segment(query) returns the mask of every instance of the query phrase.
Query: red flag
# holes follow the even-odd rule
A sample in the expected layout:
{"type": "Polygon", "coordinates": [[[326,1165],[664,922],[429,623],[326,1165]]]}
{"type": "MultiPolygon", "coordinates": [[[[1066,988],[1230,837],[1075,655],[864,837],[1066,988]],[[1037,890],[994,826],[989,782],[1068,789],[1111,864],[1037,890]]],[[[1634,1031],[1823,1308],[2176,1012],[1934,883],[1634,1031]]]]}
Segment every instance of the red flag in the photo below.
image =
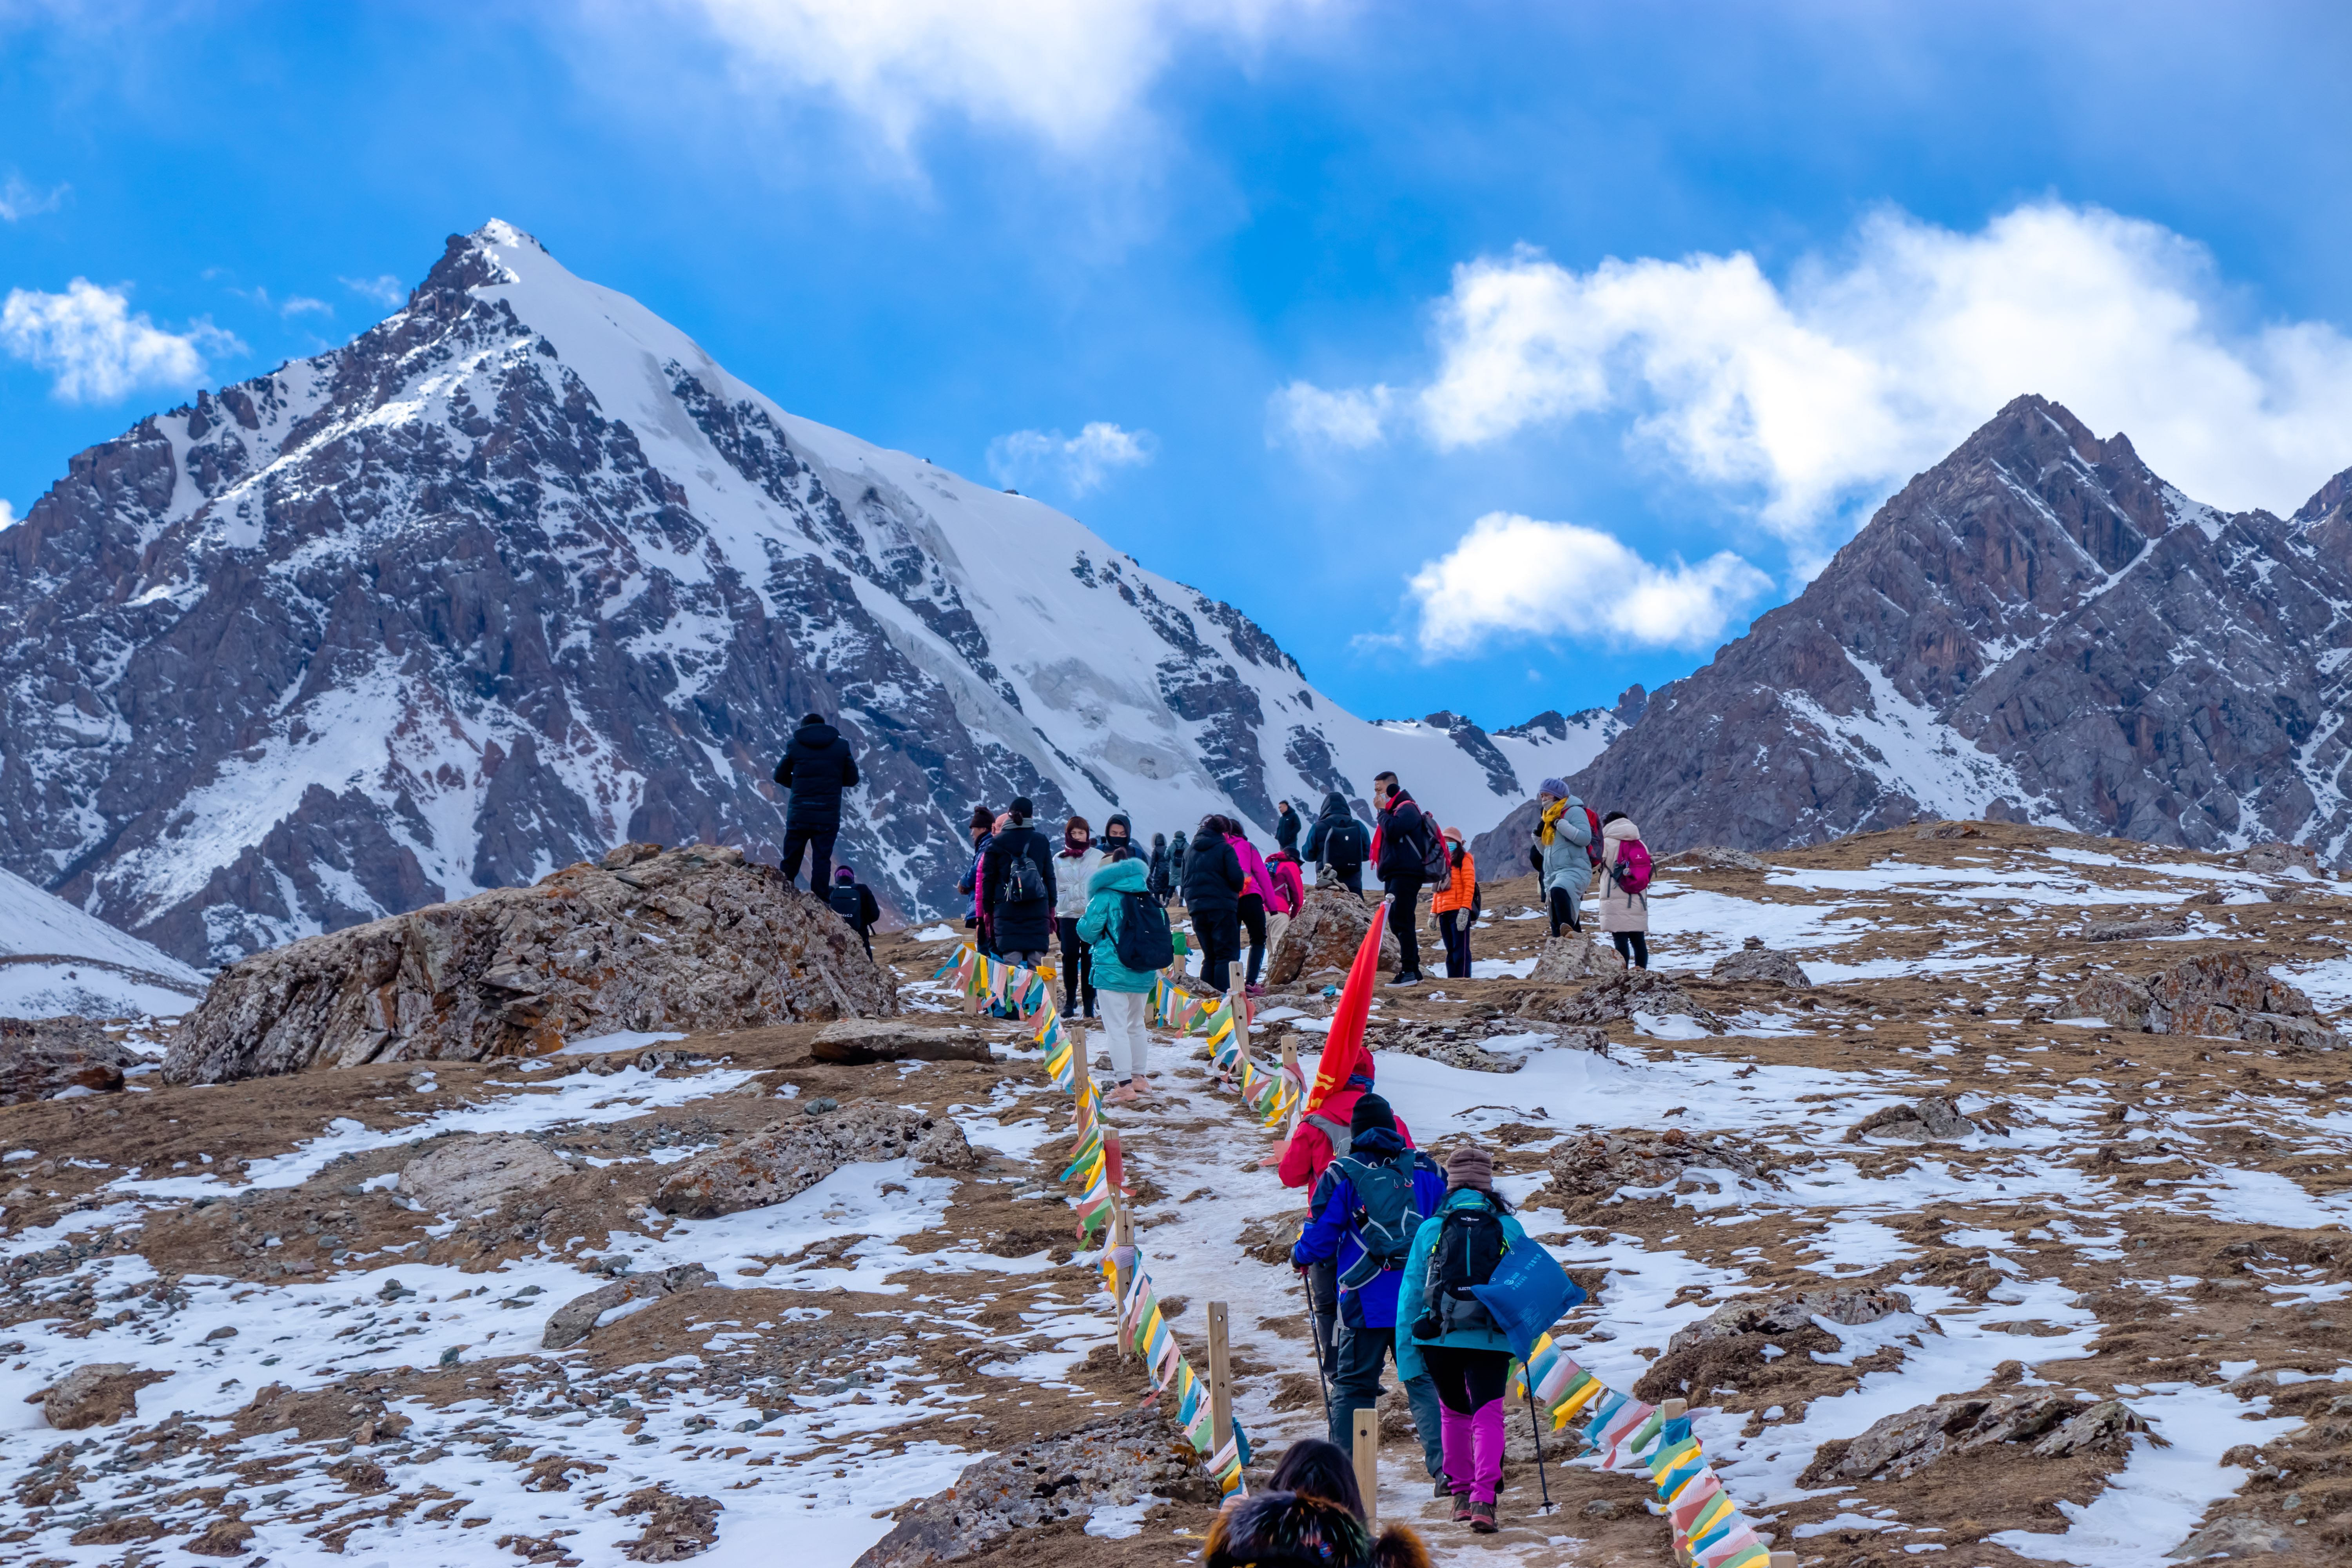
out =
{"type": "Polygon", "coordinates": [[[1378,968],[1390,900],[1385,897],[1376,911],[1353,963],[1339,1000],[1306,1109],[1309,1114],[1343,1086],[1351,1074],[1360,1072],[1369,1079],[1374,1075],[1374,1063],[1363,1042],[1372,996],[1378,984],[1378,968]]]}

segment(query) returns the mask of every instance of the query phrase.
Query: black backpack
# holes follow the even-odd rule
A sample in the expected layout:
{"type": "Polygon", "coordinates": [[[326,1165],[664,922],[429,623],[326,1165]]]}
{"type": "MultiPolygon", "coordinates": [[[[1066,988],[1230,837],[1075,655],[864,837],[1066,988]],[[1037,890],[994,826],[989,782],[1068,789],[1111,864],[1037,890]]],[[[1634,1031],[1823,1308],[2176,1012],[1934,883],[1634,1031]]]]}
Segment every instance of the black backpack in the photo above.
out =
{"type": "Polygon", "coordinates": [[[1142,893],[1122,893],[1115,936],[1115,950],[1120,965],[1133,973],[1145,973],[1163,969],[1174,962],[1172,934],[1166,910],[1157,900],[1142,893]]]}
{"type": "Polygon", "coordinates": [[[834,910],[855,927],[859,924],[860,906],[859,889],[856,884],[835,882],[828,895],[828,903],[834,910]]]}
{"type": "Polygon", "coordinates": [[[1001,896],[1003,903],[1021,904],[1040,901],[1047,897],[1043,872],[1024,847],[1013,853],[1007,868],[1006,880],[1001,896]]]}
{"type": "Polygon", "coordinates": [[[1343,1289],[1358,1289],[1383,1271],[1402,1270],[1421,1222],[1414,1192],[1415,1152],[1406,1149],[1389,1161],[1372,1165],[1349,1156],[1335,1160],[1350,1183],[1360,1209],[1350,1225],[1363,1253],[1338,1279],[1343,1289]]]}
{"type": "Polygon", "coordinates": [[[1430,1257],[1424,1298],[1441,1332],[1496,1327],[1485,1305],[1470,1293],[1469,1287],[1488,1283],[1507,1246],[1498,1213],[1483,1205],[1445,1210],[1438,1240],[1430,1257]]]}
{"type": "Polygon", "coordinates": [[[1360,866],[1370,855],[1370,836],[1361,820],[1349,816],[1335,821],[1328,830],[1320,850],[1323,862],[1342,868],[1360,866]]]}

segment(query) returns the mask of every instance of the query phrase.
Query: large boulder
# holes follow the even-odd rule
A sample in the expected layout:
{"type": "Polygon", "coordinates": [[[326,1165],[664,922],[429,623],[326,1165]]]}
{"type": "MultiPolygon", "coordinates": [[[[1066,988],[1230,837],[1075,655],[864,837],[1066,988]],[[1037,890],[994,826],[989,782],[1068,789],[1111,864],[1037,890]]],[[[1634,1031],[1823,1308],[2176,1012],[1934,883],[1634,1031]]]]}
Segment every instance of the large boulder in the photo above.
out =
{"type": "Polygon", "coordinates": [[[2076,992],[2076,1005],[2121,1028],[2145,1033],[2216,1036],[2321,1048],[2340,1047],[2342,1040],[2316,1018],[2313,1003],[2302,991],[2243,959],[2229,953],[2205,953],[2145,975],[2100,974],[2076,992]]]}
{"type": "Polygon", "coordinates": [[[1538,953],[1536,963],[1528,978],[1535,984],[1562,985],[1622,973],[1625,967],[1623,959],[1606,942],[1596,942],[1591,934],[1572,931],[1548,938],[1538,953]]]}
{"type": "Polygon", "coordinates": [[[2133,1435],[2150,1431],[2146,1419],[2117,1400],[2084,1402],[2061,1392],[1947,1399],[1885,1416],[1853,1439],[1825,1447],[1802,1477],[1804,1486],[1854,1482],[1878,1478],[1900,1479],[1948,1457],[2004,1444],[2031,1444],[2033,1457],[2053,1458],[2078,1453],[2128,1453],[2133,1435]]]}
{"type": "Polygon", "coordinates": [[[761,1133],[697,1155],[677,1166],[662,1184],[652,1202],[660,1212],[693,1218],[707,1218],[782,1202],[817,1184],[844,1163],[911,1157],[919,1163],[968,1171],[980,1163],[959,1125],[951,1119],[877,1100],[862,1100],[788,1126],[773,1125],[761,1133]]]}
{"type": "Polygon", "coordinates": [[[1688,1016],[1711,1033],[1718,1033],[1725,1027],[1721,1020],[1673,980],[1648,969],[1623,970],[1569,995],[1531,993],[1519,1007],[1519,1016],[1559,1023],[1597,1026],[1631,1017],[1637,1013],[1688,1016]]]}
{"type": "Polygon", "coordinates": [[[109,1424],[136,1414],[136,1392],[146,1384],[165,1379],[170,1373],[159,1371],[143,1371],[127,1363],[99,1363],[81,1365],[50,1386],[29,1397],[26,1403],[40,1403],[45,1420],[55,1430],[75,1430],[109,1424]]]}
{"type": "Polygon", "coordinates": [[[441,1141],[404,1166],[398,1174],[398,1189],[441,1214],[464,1216],[499,1207],[510,1198],[537,1192],[571,1172],[572,1166],[540,1143],[513,1132],[463,1135],[441,1141]]]}
{"type": "Polygon", "coordinates": [[[1735,1178],[1760,1184],[1772,1183],[1769,1152],[1737,1142],[1726,1133],[1689,1133],[1677,1127],[1662,1130],[1624,1129],[1570,1138],[1551,1156],[1552,1190],[1564,1197],[1606,1199],[1624,1188],[1651,1189],[1678,1188],[1689,1170],[1727,1172],[1735,1178]]]}
{"type": "Polygon", "coordinates": [[[521,888],[503,889],[293,943],[229,966],[170,1040],[164,1073],[174,1083],[209,1083],[324,1066],[426,1059],[470,1060],[551,1052],[569,1039],[637,1029],[712,1030],[898,1013],[895,981],[863,951],[847,924],[772,867],[749,863],[740,850],[705,845],[672,850],[634,843],[521,888]]]}
{"type": "MultiPolygon", "coordinates": [[[[1307,889],[1303,909],[1292,919],[1268,958],[1265,977],[1268,989],[1288,985],[1328,969],[1344,974],[1352,964],[1372,917],[1381,907],[1377,899],[1360,899],[1343,889],[1319,887],[1307,889]]],[[[1382,931],[1380,967],[1393,973],[1401,964],[1401,950],[1391,931],[1382,931]]]]}
{"type": "Polygon", "coordinates": [[[717,1277],[701,1264],[684,1264],[656,1272],[633,1274],[570,1300],[551,1313],[542,1331],[542,1349],[565,1349],[585,1339],[605,1314],[634,1300],[645,1300],[717,1284],[717,1277]]]}
{"type": "Polygon", "coordinates": [[[105,1094],[123,1088],[124,1069],[145,1059],[108,1036],[99,1022],[77,1016],[39,1019],[0,1018],[0,1104],[12,1104],[82,1092],[105,1094]]]}
{"type": "Polygon", "coordinates": [[[1811,984],[1800,963],[1788,953],[1767,947],[1760,937],[1749,936],[1744,940],[1742,948],[1717,961],[1711,972],[1712,978],[1729,981],[1759,980],[1792,987],[1809,987],[1811,984]]]}
{"type": "Polygon", "coordinates": [[[1664,858],[1658,863],[1661,867],[1717,871],[1761,871],[1767,869],[1767,863],[1758,857],[1745,850],[1722,846],[1707,845],[1696,847],[1664,858]]]}
{"type": "Polygon", "coordinates": [[[1845,1134],[1845,1142],[1853,1142],[1871,1137],[1885,1137],[1914,1142],[1958,1142],[1975,1134],[1980,1130],[1947,1098],[1928,1095],[1914,1102],[1885,1106],[1866,1116],[1845,1134]]]}

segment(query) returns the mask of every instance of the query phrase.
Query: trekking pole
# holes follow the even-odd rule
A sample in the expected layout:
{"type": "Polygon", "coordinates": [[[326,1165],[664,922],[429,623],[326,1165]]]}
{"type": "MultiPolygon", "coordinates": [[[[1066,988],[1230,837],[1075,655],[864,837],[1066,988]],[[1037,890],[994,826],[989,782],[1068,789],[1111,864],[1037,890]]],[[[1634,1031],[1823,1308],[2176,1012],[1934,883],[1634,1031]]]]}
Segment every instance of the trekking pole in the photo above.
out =
{"type": "Polygon", "coordinates": [[[1532,1396],[1532,1382],[1526,1390],[1536,1448],[1542,1500],[1541,1513],[1548,1514],[1552,1505],[1549,1497],[1548,1479],[1545,1469],[1545,1459],[1541,1429],[1541,1418],[1532,1396]]]}
{"type": "Polygon", "coordinates": [[[1305,1270],[1300,1270],[1302,1280],[1306,1285],[1307,1310],[1310,1326],[1310,1334],[1316,1346],[1316,1362],[1328,1431],[1332,1417],[1331,1397],[1325,1363],[1326,1360],[1318,1316],[1316,1311],[1313,1286],[1305,1270]]]}

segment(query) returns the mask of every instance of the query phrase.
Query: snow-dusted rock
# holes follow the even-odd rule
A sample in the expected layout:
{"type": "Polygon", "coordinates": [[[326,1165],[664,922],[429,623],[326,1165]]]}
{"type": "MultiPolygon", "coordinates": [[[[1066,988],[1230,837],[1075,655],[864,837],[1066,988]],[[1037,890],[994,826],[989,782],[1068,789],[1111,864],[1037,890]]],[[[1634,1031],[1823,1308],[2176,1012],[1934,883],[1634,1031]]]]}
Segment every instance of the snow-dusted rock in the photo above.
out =
{"type": "Polygon", "coordinates": [[[111,1423],[136,1414],[136,1394],[139,1388],[168,1377],[167,1372],[142,1370],[128,1363],[99,1363],[81,1365],[26,1402],[39,1402],[47,1425],[58,1430],[77,1430],[111,1423]]]}
{"type": "MultiPolygon", "coordinates": [[[[1345,974],[1353,962],[1379,903],[1376,894],[1362,900],[1341,888],[1309,888],[1300,912],[1291,920],[1267,960],[1265,977],[1268,988],[1288,985],[1331,968],[1345,974]]],[[[1381,968],[1393,973],[1401,962],[1401,950],[1392,933],[1384,930],[1381,943],[1381,968]]]]}
{"type": "Polygon", "coordinates": [[[2311,999],[2294,986],[2234,953],[2200,954],[2147,975],[2101,974],[2085,983],[2076,993],[2075,1005],[2121,1028],[2145,1033],[2221,1036],[2329,1049],[2340,1047],[2342,1039],[2317,1019],[2311,999]]]}
{"type": "Polygon", "coordinates": [[[2002,1444],[2032,1444],[2032,1454],[2047,1459],[2082,1452],[2128,1453],[2132,1435],[2149,1433],[2147,1421],[2117,1399],[2083,1403],[2063,1392],[1947,1399],[1884,1416],[1856,1438],[1826,1447],[1802,1477],[1805,1485],[1904,1478],[1948,1457],[2002,1444]]]}
{"type": "Polygon", "coordinates": [[[1809,987],[1811,983],[1798,962],[1790,954],[1767,947],[1760,937],[1746,937],[1741,950],[1726,955],[1712,967],[1711,977],[1720,980],[1762,980],[1791,987],[1809,987]]]}
{"type": "Polygon", "coordinates": [[[0,1017],[0,1104],[13,1104],[75,1092],[111,1093],[123,1088],[124,1070],[145,1058],[106,1035],[103,1026],[92,1019],[68,1016],[36,1019],[0,1017]]]}
{"type": "Polygon", "coordinates": [[[775,1125],[761,1134],[699,1153],[678,1165],[661,1184],[653,1203],[662,1212],[691,1218],[706,1218],[781,1202],[815,1184],[844,1163],[911,1157],[919,1163],[951,1169],[973,1169],[980,1161],[954,1120],[866,1099],[824,1114],[799,1119],[792,1125],[775,1125]]]}
{"type": "Polygon", "coordinates": [[[441,1141],[401,1168],[398,1189],[439,1213],[465,1217],[499,1206],[512,1198],[538,1191],[571,1172],[572,1167],[541,1143],[517,1133],[496,1132],[463,1135],[441,1141]]]}

